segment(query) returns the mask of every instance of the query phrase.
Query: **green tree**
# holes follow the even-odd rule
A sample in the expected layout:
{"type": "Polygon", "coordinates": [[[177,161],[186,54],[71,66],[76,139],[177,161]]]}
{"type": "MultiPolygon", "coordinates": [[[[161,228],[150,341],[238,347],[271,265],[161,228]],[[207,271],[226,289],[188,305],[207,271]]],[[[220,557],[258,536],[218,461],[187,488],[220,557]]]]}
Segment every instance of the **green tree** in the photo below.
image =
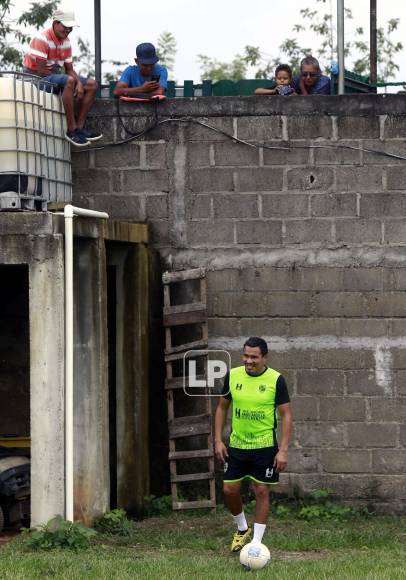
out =
{"type": "Polygon", "coordinates": [[[59,3],[59,0],[47,0],[39,2],[32,2],[28,11],[22,12],[18,18],[12,18],[14,6],[11,0],[0,0],[0,69],[14,69],[22,66],[23,53],[21,49],[22,45],[30,41],[29,27],[40,29],[50,17],[52,13],[59,3]]]}
{"type": "MultiPolygon", "coordinates": [[[[245,78],[250,66],[256,70],[253,74],[256,78],[273,78],[274,70],[279,63],[289,63],[294,72],[298,72],[300,61],[305,55],[314,54],[325,66],[325,71],[329,72],[330,61],[337,60],[336,24],[330,1],[330,11],[326,13],[308,8],[300,9],[301,23],[293,26],[294,37],[289,37],[279,46],[278,53],[274,55],[266,55],[256,46],[246,46],[242,55],[237,54],[231,62],[219,62],[205,55],[197,55],[202,71],[202,78],[209,78],[213,80],[228,79],[237,80],[245,78]],[[314,50],[301,44],[300,39],[301,33],[310,29],[318,43],[318,47],[314,50]]],[[[393,35],[398,28],[400,20],[396,18],[388,21],[385,26],[379,27],[377,31],[378,81],[390,80],[399,68],[395,60],[397,55],[403,48],[402,42],[393,41],[393,35]]],[[[345,46],[346,68],[360,74],[369,75],[369,43],[365,38],[365,31],[361,26],[352,31],[349,25],[353,19],[352,11],[346,7],[345,11],[346,27],[346,39],[345,46]]],[[[326,4],[326,0],[315,0],[320,4],[326,4]]]]}
{"type": "MultiPolygon", "coordinates": [[[[80,37],[77,39],[78,53],[74,55],[72,59],[75,69],[80,75],[87,77],[95,77],[95,56],[91,49],[89,41],[80,37]]],[[[114,70],[109,72],[105,72],[103,76],[103,82],[106,83],[116,80],[120,77],[122,71],[118,68],[126,64],[125,62],[110,60],[102,60],[102,64],[106,63],[112,66],[114,70]]]]}
{"type": "Polygon", "coordinates": [[[173,74],[177,49],[177,42],[174,36],[171,32],[167,31],[163,31],[158,38],[157,43],[157,53],[159,57],[161,65],[166,67],[169,72],[173,74]]]}

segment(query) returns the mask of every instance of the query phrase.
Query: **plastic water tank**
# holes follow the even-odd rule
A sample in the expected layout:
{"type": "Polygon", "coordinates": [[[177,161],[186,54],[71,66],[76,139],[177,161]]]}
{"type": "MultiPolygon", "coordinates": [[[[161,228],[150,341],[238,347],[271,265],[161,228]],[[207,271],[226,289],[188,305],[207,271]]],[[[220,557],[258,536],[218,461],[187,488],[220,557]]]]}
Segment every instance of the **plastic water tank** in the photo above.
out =
{"type": "Polygon", "coordinates": [[[39,79],[30,76],[26,77],[20,73],[0,74],[0,209],[46,209],[48,202],[70,202],[72,195],[70,153],[69,145],[64,138],[66,128],[66,120],[60,97],[44,91],[39,79]]]}

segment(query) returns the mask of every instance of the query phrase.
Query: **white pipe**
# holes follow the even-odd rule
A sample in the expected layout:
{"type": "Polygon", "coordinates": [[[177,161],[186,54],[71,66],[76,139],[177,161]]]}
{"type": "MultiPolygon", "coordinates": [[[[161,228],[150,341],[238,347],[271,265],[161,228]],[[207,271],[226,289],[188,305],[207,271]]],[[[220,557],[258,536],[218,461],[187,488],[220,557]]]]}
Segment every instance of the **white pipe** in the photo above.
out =
{"type": "Polygon", "coordinates": [[[340,95],[345,93],[344,80],[345,70],[344,47],[344,0],[337,0],[337,42],[338,64],[339,68],[338,85],[338,94],[340,95]]]}
{"type": "Polygon", "coordinates": [[[69,204],[64,207],[65,229],[65,519],[74,522],[73,473],[74,469],[73,458],[73,217],[76,215],[86,217],[104,218],[109,219],[108,213],[78,208],[69,204]]]}

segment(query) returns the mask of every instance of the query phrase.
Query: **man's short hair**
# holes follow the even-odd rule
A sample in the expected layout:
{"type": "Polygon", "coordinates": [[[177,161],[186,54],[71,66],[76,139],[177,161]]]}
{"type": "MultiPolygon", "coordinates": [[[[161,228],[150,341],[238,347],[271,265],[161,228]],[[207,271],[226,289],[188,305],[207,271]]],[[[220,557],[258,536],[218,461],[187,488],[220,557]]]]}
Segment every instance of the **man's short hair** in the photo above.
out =
{"type": "Polygon", "coordinates": [[[320,71],[321,70],[320,68],[319,61],[314,57],[310,55],[309,55],[302,59],[302,60],[300,64],[300,68],[301,70],[304,65],[311,66],[313,66],[319,70],[320,71]]]}
{"type": "Polygon", "coordinates": [[[265,340],[259,337],[249,337],[244,344],[244,348],[247,346],[253,348],[257,347],[260,349],[262,356],[264,356],[268,353],[268,349],[267,344],[265,340]]]}
{"type": "Polygon", "coordinates": [[[276,67],[275,72],[275,78],[280,71],[284,71],[288,73],[291,79],[293,75],[291,67],[287,64],[280,64],[276,67]]]}

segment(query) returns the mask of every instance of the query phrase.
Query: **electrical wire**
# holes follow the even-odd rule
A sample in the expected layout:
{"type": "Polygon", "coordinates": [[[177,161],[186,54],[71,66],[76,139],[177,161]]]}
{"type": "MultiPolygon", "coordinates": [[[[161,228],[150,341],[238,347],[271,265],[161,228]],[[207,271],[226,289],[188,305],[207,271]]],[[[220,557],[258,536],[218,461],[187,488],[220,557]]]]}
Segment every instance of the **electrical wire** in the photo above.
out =
{"type": "Polygon", "coordinates": [[[119,98],[117,100],[117,114],[121,125],[125,131],[131,137],[118,141],[104,144],[104,145],[88,147],[77,151],[79,153],[101,150],[110,147],[120,146],[139,139],[156,128],[167,123],[187,123],[196,124],[223,135],[233,141],[247,146],[252,148],[272,150],[289,151],[296,149],[344,149],[364,152],[406,161],[406,156],[399,155],[384,151],[380,151],[368,148],[341,144],[294,145],[284,146],[270,146],[265,144],[245,141],[223,130],[202,121],[188,117],[174,117],[158,120],[158,103],[154,103],[154,122],[141,131],[137,133],[132,132],[129,128],[125,126],[120,110],[119,98]]]}

